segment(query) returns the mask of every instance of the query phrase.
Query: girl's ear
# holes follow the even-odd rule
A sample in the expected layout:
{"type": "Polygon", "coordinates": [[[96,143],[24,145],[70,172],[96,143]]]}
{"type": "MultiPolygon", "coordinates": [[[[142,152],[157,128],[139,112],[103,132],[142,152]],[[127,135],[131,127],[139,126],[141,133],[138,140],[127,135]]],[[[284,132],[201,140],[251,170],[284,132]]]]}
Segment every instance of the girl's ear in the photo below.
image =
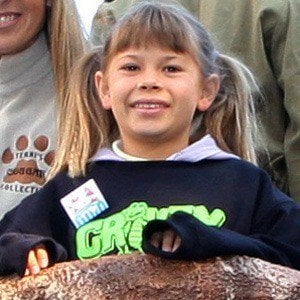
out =
{"type": "Polygon", "coordinates": [[[217,74],[213,74],[208,77],[204,79],[203,85],[202,94],[198,102],[197,108],[201,111],[205,111],[211,106],[217,95],[220,87],[220,78],[217,74]]]}
{"type": "Polygon", "coordinates": [[[102,72],[101,71],[97,71],[95,74],[95,84],[100,100],[102,105],[104,109],[109,110],[111,109],[111,104],[109,92],[109,88],[102,72]]]}

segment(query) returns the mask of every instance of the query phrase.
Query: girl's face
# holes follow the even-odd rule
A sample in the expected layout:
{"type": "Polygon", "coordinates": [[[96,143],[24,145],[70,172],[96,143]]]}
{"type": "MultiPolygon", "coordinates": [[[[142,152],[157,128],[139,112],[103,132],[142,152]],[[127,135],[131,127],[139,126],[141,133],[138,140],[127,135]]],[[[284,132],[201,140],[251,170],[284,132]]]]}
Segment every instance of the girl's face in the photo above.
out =
{"type": "Polygon", "coordinates": [[[184,148],[188,145],[192,120],[196,109],[204,111],[211,105],[215,95],[209,90],[211,85],[208,79],[204,79],[199,66],[192,56],[186,53],[176,53],[171,50],[152,46],[145,48],[130,48],[114,56],[109,63],[106,73],[96,72],[96,82],[103,107],[108,110],[112,110],[114,116],[119,127],[121,137],[123,144],[124,151],[133,155],[145,157],[145,153],[138,152],[145,144],[165,145],[170,148],[170,152],[177,152],[184,148]]]}
{"type": "Polygon", "coordinates": [[[3,55],[15,54],[31,46],[36,39],[39,32],[44,25],[46,18],[46,0],[0,0],[0,57],[3,55]]]}

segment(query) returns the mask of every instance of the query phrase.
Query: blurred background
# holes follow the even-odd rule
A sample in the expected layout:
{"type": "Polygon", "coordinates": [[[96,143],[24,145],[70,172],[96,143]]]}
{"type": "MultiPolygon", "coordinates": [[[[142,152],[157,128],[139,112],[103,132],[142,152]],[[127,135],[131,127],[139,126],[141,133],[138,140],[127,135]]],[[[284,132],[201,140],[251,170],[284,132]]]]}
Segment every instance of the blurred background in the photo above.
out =
{"type": "Polygon", "coordinates": [[[103,3],[105,1],[103,0],[74,0],[76,4],[84,26],[86,35],[88,36],[90,33],[92,21],[93,17],[96,12],[99,5],[103,3]]]}

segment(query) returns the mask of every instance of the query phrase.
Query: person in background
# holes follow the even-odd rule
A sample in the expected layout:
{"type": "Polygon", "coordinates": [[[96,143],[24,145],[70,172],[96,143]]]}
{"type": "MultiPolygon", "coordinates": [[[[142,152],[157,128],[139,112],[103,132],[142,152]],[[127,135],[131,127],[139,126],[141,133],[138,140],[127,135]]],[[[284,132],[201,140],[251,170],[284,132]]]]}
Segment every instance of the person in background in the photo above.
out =
{"type": "Polygon", "coordinates": [[[74,63],[83,52],[87,44],[83,36],[79,19],[73,0],[0,0],[0,157],[0,218],[8,211],[18,204],[24,197],[37,191],[45,182],[46,175],[53,160],[56,141],[57,116],[59,112],[64,113],[64,102],[69,73],[74,63]]]}
{"type": "Polygon", "coordinates": [[[103,49],[98,49],[83,58],[72,74],[70,88],[65,103],[70,119],[60,127],[60,142],[52,172],[53,178],[41,190],[25,199],[14,209],[6,214],[0,223],[0,275],[16,272],[21,275],[35,274],[54,263],[69,260],[95,258],[114,253],[123,254],[138,251],[173,259],[199,260],[220,255],[247,255],[299,269],[300,265],[300,206],[274,186],[266,173],[254,165],[256,158],[252,140],[255,136],[255,114],[249,79],[251,74],[241,63],[217,50],[203,26],[187,11],[180,7],[152,2],[137,5],[118,22],[104,44],[103,49]]]}
{"type": "MultiPolygon", "coordinates": [[[[260,140],[264,141],[264,148],[257,147],[260,154],[259,163],[271,176],[273,180],[280,189],[295,200],[300,202],[300,77],[299,73],[300,67],[300,0],[255,0],[251,1],[229,0],[192,0],[188,1],[180,0],[179,2],[197,17],[211,34],[219,48],[226,53],[238,58],[250,68],[256,78],[260,88],[260,92],[257,97],[260,108],[258,119],[261,127],[261,136],[260,140]]],[[[101,44],[101,36],[105,36],[106,32],[110,30],[112,23],[120,18],[132,4],[140,1],[115,0],[105,2],[99,9],[95,16],[91,34],[91,39],[94,44],[101,44]]]]}

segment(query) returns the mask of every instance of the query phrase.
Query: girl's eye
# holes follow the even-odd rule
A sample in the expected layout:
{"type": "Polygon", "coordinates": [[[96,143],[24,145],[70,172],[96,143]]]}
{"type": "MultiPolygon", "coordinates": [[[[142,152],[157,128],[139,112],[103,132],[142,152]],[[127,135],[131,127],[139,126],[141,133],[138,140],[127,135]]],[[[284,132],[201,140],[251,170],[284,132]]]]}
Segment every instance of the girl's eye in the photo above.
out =
{"type": "Polygon", "coordinates": [[[138,70],[138,66],[133,64],[127,64],[129,65],[125,65],[121,67],[122,70],[129,71],[134,71],[138,70]]]}
{"type": "Polygon", "coordinates": [[[178,72],[182,70],[183,69],[178,66],[169,66],[165,67],[165,69],[166,71],[171,73],[178,72]]]}

